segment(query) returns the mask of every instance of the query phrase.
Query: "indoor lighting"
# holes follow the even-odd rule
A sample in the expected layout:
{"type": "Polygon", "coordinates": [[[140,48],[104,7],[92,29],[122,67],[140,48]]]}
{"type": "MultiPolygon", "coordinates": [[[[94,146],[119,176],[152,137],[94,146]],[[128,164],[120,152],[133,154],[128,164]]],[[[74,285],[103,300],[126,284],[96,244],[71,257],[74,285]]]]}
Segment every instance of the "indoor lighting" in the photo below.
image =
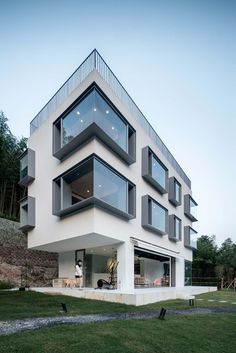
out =
{"type": "Polygon", "coordinates": [[[81,119],[80,122],[83,123],[83,119],[81,119]]]}
{"type": "Polygon", "coordinates": [[[93,110],[95,113],[97,109],[95,108],[93,110]]]}
{"type": "Polygon", "coordinates": [[[114,128],[116,127],[112,126],[112,130],[116,129],[114,128]]]}
{"type": "Polygon", "coordinates": [[[109,114],[109,110],[106,110],[106,114],[109,114]]]}
{"type": "Polygon", "coordinates": [[[102,186],[103,185],[99,184],[98,187],[101,188],[102,186]]]}
{"type": "Polygon", "coordinates": [[[91,192],[89,191],[91,190],[87,189],[87,193],[91,192]]]}
{"type": "Polygon", "coordinates": [[[80,113],[81,112],[77,111],[77,115],[80,115],[80,113]]]}

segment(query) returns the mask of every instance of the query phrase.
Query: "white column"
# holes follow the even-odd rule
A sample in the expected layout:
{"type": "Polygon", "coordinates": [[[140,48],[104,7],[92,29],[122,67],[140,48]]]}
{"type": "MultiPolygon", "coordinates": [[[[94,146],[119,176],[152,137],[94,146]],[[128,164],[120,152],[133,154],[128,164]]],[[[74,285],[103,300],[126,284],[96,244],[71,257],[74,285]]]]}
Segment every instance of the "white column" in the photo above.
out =
{"type": "Polygon", "coordinates": [[[117,259],[119,263],[117,269],[117,288],[123,291],[128,292],[133,291],[134,287],[134,246],[130,241],[126,241],[128,242],[123,243],[117,247],[117,259]]]}
{"type": "Polygon", "coordinates": [[[185,267],[184,258],[176,258],[176,287],[184,287],[185,275],[185,267]]]}

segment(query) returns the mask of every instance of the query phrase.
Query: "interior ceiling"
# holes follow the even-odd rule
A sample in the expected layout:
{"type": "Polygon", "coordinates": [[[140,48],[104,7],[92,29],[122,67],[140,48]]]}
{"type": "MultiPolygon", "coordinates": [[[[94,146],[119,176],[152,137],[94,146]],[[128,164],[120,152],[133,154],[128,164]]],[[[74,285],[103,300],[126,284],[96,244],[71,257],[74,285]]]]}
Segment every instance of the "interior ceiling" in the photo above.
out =
{"type": "Polygon", "coordinates": [[[135,248],[135,255],[140,258],[145,258],[154,260],[162,262],[165,262],[170,260],[169,258],[163,255],[157,254],[158,253],[149,252],[139,249],[135,248]]]}

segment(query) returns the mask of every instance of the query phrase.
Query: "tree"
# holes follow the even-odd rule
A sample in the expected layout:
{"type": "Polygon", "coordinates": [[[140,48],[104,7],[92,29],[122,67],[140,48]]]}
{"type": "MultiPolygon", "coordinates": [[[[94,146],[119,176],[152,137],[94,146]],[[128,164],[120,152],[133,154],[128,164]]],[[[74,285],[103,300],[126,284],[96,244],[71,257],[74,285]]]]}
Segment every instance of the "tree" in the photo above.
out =
{"type": "Polygon", "coordinates": [[[19,173],[20,165],[19,158],[23,151],[26,149],[27,145],[26,146],[27,139],[23,137],[21,139],[17,139],[11,132],[9,127],[7,123],[8,120],[2,111],[0,111],[0,216],[17,220],[19,219],[19,206],[18,202],[20,198],[24,195],[25,191],[20,188],[18,184],[19,178],[19,173]]]}
{"type": "Polygon", "coordinates": [[[218,252],[217,261],[217,263],[221,266],[223,278],[224,276],[228,282],[232,281],[236,276],[236,243],[233,243],[232,239],[231,238],[227,238],[222,244],[218,252]]]}
{"type": "Polygon", "coordinates": [[[217,247],[215,243],[215,236],[202,235],[198,240],[197,243],[197,249],[193,254],[193,263],[192,265],[194,277],[214,277],[215,275],[215,270],[217,255],[217,247]]]}

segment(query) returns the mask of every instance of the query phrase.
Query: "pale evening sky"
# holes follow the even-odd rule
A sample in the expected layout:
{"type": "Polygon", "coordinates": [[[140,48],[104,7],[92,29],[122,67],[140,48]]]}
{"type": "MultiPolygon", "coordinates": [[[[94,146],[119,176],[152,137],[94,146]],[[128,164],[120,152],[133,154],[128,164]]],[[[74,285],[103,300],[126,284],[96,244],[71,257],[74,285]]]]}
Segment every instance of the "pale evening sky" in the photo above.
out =
{"type": "Polygon", "coordinates": [[[215,234],[218,245],[228,236],[236,242],[236,107],[236,0],[148,0],[144,1],[126,0],[115,1],[45,0],[38,1],[28,0],[0,0],[0,46],[0,109],[8,116],[10,129],[17,136],[29,136],[29,123],[43,106],[93,49],[97,48],[100,53],[180,164],[192,182],[193,197],[199,203],[198,212],[199,223],[193,225],[200,234],[215,234]]]}

